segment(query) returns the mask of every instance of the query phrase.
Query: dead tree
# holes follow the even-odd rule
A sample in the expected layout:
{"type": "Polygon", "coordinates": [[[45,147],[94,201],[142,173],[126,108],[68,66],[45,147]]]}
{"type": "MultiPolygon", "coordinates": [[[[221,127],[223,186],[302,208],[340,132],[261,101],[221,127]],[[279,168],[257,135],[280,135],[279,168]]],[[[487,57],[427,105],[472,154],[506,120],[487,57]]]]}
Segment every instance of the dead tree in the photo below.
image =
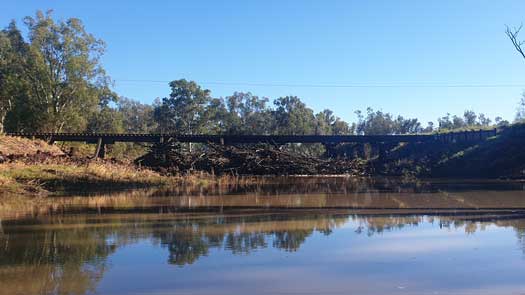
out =
{"type": "Polygon", "coordinates": [[[511,29],[508,25],[506,28],[506,35],[508,36],[515,48],[521,56],[525,59],[525,53],[523,48],[522,47],[525,43],[525,41],[523,41],[519,40],[519,34],[523,26],[524,25],[519,25],[521,26],[513,28],[511,29]]]}

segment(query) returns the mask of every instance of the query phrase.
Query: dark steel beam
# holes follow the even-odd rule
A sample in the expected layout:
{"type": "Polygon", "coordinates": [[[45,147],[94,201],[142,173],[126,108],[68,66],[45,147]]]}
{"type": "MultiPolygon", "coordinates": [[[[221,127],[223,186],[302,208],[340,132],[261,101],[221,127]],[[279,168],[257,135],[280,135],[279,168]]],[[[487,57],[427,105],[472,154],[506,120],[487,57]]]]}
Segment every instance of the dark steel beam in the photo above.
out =
{"type": "Polygon", "coordinates": [[[103,144],[112,144],[116,142],[125,142],[156,143],[168,141],[175,141],[185,143],[206,143],[229,144],[241,144],[264,143],[278,144],[295,143],[320,143],[327,144],[350,143],[391,143],[408,142],[406,143],[437,141],[445,142],[464,141],[473,141],[485,139],[496,134],[496,130],[477,130],[475,131],[426,135],[189,135],[167,134],[121,134],[99,133],[94,134],[84,133],[11,133],[7,135],[41,139],[48,141],[66,141],[75,142],[98,143],[100,138],[103,144]]]}

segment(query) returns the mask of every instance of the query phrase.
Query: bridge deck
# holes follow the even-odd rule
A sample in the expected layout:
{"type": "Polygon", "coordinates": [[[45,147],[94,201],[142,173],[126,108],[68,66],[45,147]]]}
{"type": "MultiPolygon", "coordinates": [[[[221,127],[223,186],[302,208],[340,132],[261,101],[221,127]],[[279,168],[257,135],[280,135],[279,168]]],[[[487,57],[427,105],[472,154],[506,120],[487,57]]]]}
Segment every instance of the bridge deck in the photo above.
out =
{"type": "Polygon", "coordinates": [[[112,144],[116,142],[126,142],[157,143],[172,140],[185,143],[209,143],[232,144],[269,143],[275,144],[298,143],[318,143],[327,144],[350,143],[393,143],[406,142],[410,143],[417,142],[440,141],[446,142],[459,141],[472,141],[481,140],[495,135],[497,130],[477,130],[473,131],[426,135],[188,135],[166,134],[120,134],[98,133],[11,133],[7,135],[41,139],[48,141],[62,141],[94,143],[101,142],[104,144],[112,144]]]}

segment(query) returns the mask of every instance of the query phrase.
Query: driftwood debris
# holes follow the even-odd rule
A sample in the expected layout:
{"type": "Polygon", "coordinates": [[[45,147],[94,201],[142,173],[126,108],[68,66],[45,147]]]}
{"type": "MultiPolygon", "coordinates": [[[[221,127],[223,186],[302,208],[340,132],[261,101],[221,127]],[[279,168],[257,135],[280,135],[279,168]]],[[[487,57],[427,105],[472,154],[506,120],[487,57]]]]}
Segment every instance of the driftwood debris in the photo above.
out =
{"type": "Polygon", "coordinates": [[[155,145],[149,153],[136,160],[137,164],[149,167],[163,173],[176,174],[192,171],[202,171],[215,174],[254,175],[299,175],[332,174],[366,175],[364,162],[357,159],[340,159],[311,156],[281,148],[269,144],[238,146],[229,146],[210,144],[203,147],[201,151],[191,153],[183,152],[177,143],[155,145]]]}

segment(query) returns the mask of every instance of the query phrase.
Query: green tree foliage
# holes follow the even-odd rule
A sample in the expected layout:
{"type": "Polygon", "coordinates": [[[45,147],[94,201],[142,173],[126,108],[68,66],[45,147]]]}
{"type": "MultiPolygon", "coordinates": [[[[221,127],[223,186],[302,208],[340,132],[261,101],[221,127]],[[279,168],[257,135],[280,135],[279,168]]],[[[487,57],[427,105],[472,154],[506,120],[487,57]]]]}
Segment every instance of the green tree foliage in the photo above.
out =
{"type": "Polygon", "coordinates": [[[498,127],[502,127],[510,125],[510,122],[506,120],[505,120],[501,117],[497,116],[499,117],[496,117],[494,121],[496,126],[498,127]]]}
{"type": "Polygon", "coordinates": [[[358,118],[358,122],[356,128],[357,134],[370,135],[381,135],[404,134],[412,134],[421,133],[423,129],[420,122],[416,119],[406,119],[401,116],[394,117],[392,114],[379,111],[375,111],[371,108],[368,108],[366,116],[360,111],[356,111],[358,118]]]}
{"type": "Polygon", "coordinates": [[[338,117],[335,118],[337,119],[333,122],[332,127],[332,134],[335,135],[351,135],[355,133],[356,126],[354,122],[350,125],[346,122],[338,117]]]}
{"type": "Polygon", "coordinates": [[[315,115],[316,124],[315,129],[315,134],[320,135],[349,135],[354,133],[355,125],[350,126],[349,124],[338,117],[336,117],[332,110],[326,109],[320,112],[315,115]]]}
{"type": "MultiPolygon", "coordinates": [[[[445,131],[452,130],[471,129],[475,128],[488,127],[492,125],[492,120],[482,113],[477,114],[471,110],[466,110],[462,117],[456,115],[452,116],[448,113],[444,116],[438,119],[439,130],[445,131]]],[[[496,120],[496,125],[505,124],[499,116],[496,120]]]]}
{"type": "Polygon", "coordinates": [[[154,119],[154,106],[146,104],[141,103],[135,100],[123,97],[120,97],[117,103],[117,107],[118,111],[122,116],[124,132],[129,133],[149,133],[154,132],[157,128],[157,124],[154,119]]]}
{"type": "Polygon", "coordinates": [[[205,127],[208,132],[212,134],[221,134],[225,133],[228,128],[228,118],[229,118],[227,110],[224,103],[224,100],[220,98],[212,98],[209,103],[206,107],[202,116],[205,120],[205,127]]]}
{"type": "Polygon", "coordinates": [[[332,111],[328,109],[326,109],[321,112],[315,115],[315,124],[316,122],[315,130],[315,134],[320,135],[330,135],[333,133],[332,130],[332,126],[335,122],[335,117],[332,111]]]}
{"type": "Polygon", "coordinates": [[[171,92],[170,96],[162,99],[162,103],[156,107],[154,114],[156,120],[159,125],[160,132],[173,132],[183,134],[192,134],[209,133],[206,128],[207,119],[205,115],[206,108],[211,99],[209,90],[201,88],[198,84],[193,81],[189,81],[183,79],[170,82],[171,92]]]}
{"type": "Polygon", "coordinates": [[[470,110],[466,110],[464,113],[463,118],[464,116],[464,124],[467,126],[473,126],[477,124],[477,120],[476,122],[477,117],[476,113],[474,111],[470,110]]]}
{"type": "Polygon", "coordinates": [[[236,92],[232,95],[225,98],[227,111],[226,118],[226,133],[231,134],[269,134],[273,132],[275,125],[272,110],[270,110],[268,105],[269,99],[264,97],[261,98],[253,95],[249,92],[236,92]]]}
{"type": "Polygon", "coordinates": [[[424,133],[432,133],[434,130],[434,122],[431,121],[427,123],[427,127],[426,127],[421,131],[424,133]]]}
{"type": "Polygon", "coordinates": [[[121,133],[125,131],[124,125],[124,121],[123,114],[116,109],[110,107],[106,105],[102,105],[97,112],[94,112],[88,120],[86,131],[92,133],[102,132],[103,133],[121,133]]]}
{"type": "Polygon", "coordinates": [[[519,102],[518,107],[516,113],[515,121],[517,122],[521,122],[525,120],[525,93],[523,93],[521,98],[519,102]]]}
{"type": "Polygon", "coordinates": [[[447,113],[446,116],[444,116],[440,118],[438,118],[438,126],[440,130],[441,130],[453,129],[453,124],[450,118],[450,113],[447,113]]]}
{"type": "Polygon", "coordinates": [[[478,116],[478,121],[480,126],[490,126],[492,122],[492,120],[490,118],[486,117],[486,115],[482,113],[481,112],[478,116]]]}
{"type": "Polygon", "coordinates": [[[28,93],[29,83],[27,78],[22,71],[27,58],[28,46],[24,41],[20,31],[14,22],[11,22],[8,27],[0,32],[0,133],[2,133],[7,123],[6,121],[16,113],[18,113],[20,118],[29,114],[23,114],[19,111],[15,112],[16,106],[20,106],[28,103],[28,93]]]}
{"type": "Polygon", "coordinates": [[[375,111],[371,108],[367,108],[366,118],[360,110],[356,111],[356,114],[358,118],[357,129],[357,134],[369,135],[392,134],[394,129],[394,125],[392,115],[388,113],[384,113],[381,111],[375,111]]]}
{"type": "Polygon", "coordinates": [[[273,102],[276,107],[274,111],[275,121],[277,126],[276,131],[277,134],[291,135],[312,134],[314,133],[316,125],[315,117],[312,109],[308,108],[297,96],[287,96],[285,97],[280,97],[273,102]]]}
{"type": "Polygon", "coordinates": [[[73,18],[57,22],[52,18],[51,11],[45,14],[39,11],[35,17],[28,17],[24,19],[29,35],[27,62],[23,67],[23,73],[27,77],[30,87],[29,91],[30,103],[19,107],[25,107],[33,116],[28,124],[28,128],[36,131],[49,131],[56,132],[83,129],[92,113],[96,111],[99,104],[102,100],[115,97],[109,91],[110,81],[100,63],[100,59],[106,47],[103,41],[86,32],[82,23],[79,19],[73,18]]]}

